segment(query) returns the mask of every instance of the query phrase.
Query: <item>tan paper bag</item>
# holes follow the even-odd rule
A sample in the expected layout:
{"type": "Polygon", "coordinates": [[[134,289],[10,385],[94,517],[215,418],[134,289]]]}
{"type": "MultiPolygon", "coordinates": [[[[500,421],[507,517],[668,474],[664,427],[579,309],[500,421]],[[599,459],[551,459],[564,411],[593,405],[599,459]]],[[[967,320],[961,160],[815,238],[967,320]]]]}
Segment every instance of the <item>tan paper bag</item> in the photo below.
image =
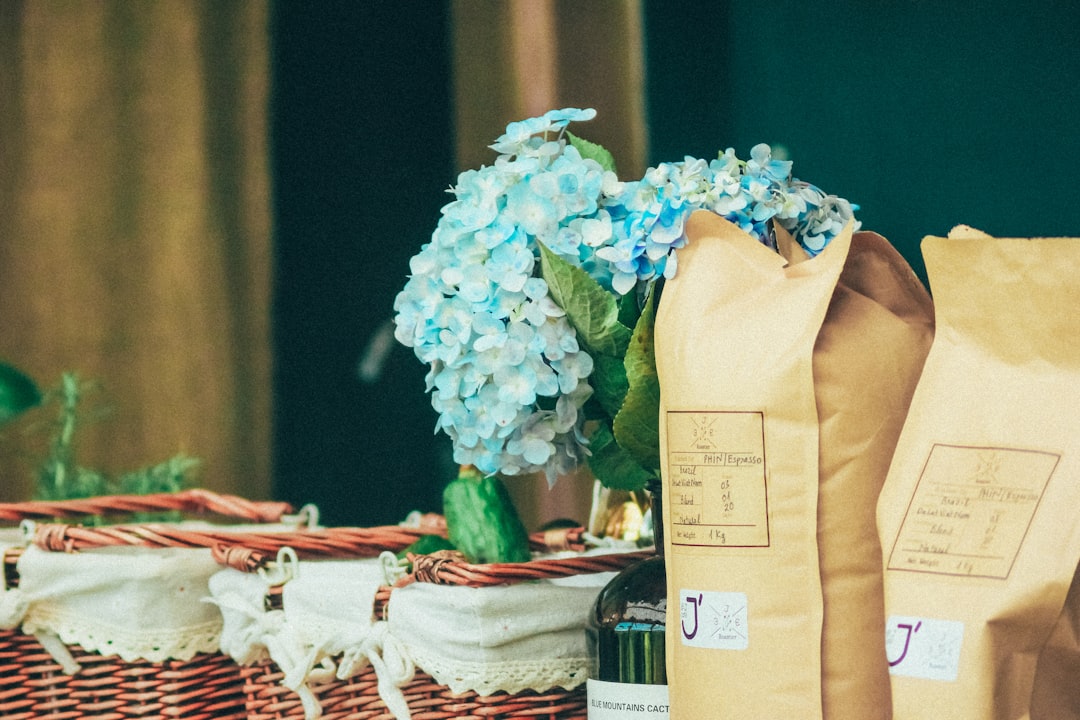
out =
{"type": "Polygon", "coordinates": [[[1080,588],[1072,588],[1080,551],[1080,239],[997,239],[961,226],[946,238],[926,237],[922,245],[937,314],[937,332],[879,502],[878,514],[886,576],[887,646],[891,665],[894,711],[897,720],[950,718],[980,720],[1080,718],[1079,636],[1080,588]]]}
{"type": "Polygon", "coordinates": [[[876,500],[933,332],[932,306],[925,290],[897,252],[879,235],[844,231],[816,258],[797,257],[798,246],[781,236],[779,255],[714,214],[698,211],[687,222],[688,245],[680,251],[678,274],[664,286],[656,320],[655,347],[661,390],[660,428],[669,606],[667,645],[672,720],[889,718],[890,710],[888,672],[885,658],[881,560],[874,517],[876,500]]]}

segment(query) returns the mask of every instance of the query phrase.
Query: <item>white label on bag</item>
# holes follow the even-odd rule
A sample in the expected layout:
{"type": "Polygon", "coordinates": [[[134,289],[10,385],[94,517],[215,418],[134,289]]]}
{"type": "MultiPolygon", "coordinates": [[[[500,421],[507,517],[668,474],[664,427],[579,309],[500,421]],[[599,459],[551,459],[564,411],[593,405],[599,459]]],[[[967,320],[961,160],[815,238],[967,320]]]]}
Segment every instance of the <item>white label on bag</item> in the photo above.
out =
{"type": "Polygon", "coordinates": [[[669,716],[669,694],[667,685],[653,685],[611,682],[589,679],[587,683],[587,697],[588,701],[587,716],[588,720],[666,720],[669,716]]]}
{"type": "Polygon", "coordinates": [[[668,411],[666,417],[668,447],[667,460],[669,475],[664,497],[665,509],[670,510],[671,528],[669,532],[673,545],[707,547],[766,547],[770,546],[763,416],[761,411],[668,411]]]}
{"type": "Polygon", "coordinates": [[[933,445],[925,463],[888,560],[888,570],[1001,579],[1008,578],[1050,479],[1062,458],[1059,453],[1003,447],[947,445],[938,443],[933,445]]]}
{"type": "Polygon", "coordinates": [[[963,622],[904,616],[889,616],[886,627],[886,652],[890,667],[890,674],[934,680],[951,682],[957,680],[964,629],[963,622]]]}
{"type": "Polygon", "coordinates": [[[748,646],[748,615],[746,594],[739,592],[715,592],[681,589],[680,594],[680,635],[683,645],[700,648],[735,650],[745,650],[748,646]]]}

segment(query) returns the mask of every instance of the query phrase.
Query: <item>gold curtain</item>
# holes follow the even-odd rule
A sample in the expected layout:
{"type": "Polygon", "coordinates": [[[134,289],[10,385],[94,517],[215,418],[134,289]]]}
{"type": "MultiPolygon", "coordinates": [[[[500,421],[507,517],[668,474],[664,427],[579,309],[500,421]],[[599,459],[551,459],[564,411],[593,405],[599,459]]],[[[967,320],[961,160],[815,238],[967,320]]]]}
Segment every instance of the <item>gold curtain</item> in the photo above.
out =
{"type": "Polygon", "coordinates": [[[577,129],[590,140],[612,151],[622,177],[639,177],[643,173],[647,146],[645,115],[643,11],[639,0],[452,0],[454,91],[458,165],[463,169],[491,163],[492,155],[487,146],[504,130],[507,123],[564,107],[595,107],[598,118],[577,129]]]}
{"type": "MultiPolygon", "coordinates": [[[[459,170],[492,163],[493,155],[488,146],[503,132],[507,123],[564,107],[593,107],[599,112],[595,120],[574,129],[578,134],[609,149],[615,157],[620,177],[628,179],[643,175],[647,153],[644,81],[644,44],[641,0],[452,0],[454,94],[457,143],[456,154],[459,170]]],[[[547,520],[563,517],[586,521],[592,497],[592,482],[588,477],[563,479],[550,492],[543,477],[513,480],[507,484],[521,515],[530,529],[547,520]]]]}
{"type": "MultiPolygon", "coordinates": [[[[181,452],[203,459],[201,486],[258,498],[270,493],[270,209],[267,154],[268,4],[258,0],[129,2],[125,1],[6,0],[0,4],[0,357],[24,369],[42,386],[53,386],[68,369],[100,383],[112,416],[81,431],[80,463],[109,473],[130,470],[181,452]]],[[[30,476],[0,464],[0,499],[26,499],[32,489],[30,476]]]]}

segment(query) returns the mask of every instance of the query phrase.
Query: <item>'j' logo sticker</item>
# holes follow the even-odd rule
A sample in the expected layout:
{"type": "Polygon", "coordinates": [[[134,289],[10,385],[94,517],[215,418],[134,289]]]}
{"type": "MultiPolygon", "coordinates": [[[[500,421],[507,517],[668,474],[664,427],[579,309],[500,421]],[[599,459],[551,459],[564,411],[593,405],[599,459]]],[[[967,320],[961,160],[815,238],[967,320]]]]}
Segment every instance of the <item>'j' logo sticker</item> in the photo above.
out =
{"type": "Polygon", "coordinates": [[[889,616],[886,627],[886,648],[891,674],[896,675],[943,681],[955,681],[958,676],[964,626],[962,622],[902,616],[889,616]]]}
{"type": "Polygon", "coordinates": [[[680,591],[680,636],[683,644],[691,647],[734,650],[742,650],[748,648],[748,618],[747,599],[745,593],[733,592],[713,592],[684,589],[680,591]]]}

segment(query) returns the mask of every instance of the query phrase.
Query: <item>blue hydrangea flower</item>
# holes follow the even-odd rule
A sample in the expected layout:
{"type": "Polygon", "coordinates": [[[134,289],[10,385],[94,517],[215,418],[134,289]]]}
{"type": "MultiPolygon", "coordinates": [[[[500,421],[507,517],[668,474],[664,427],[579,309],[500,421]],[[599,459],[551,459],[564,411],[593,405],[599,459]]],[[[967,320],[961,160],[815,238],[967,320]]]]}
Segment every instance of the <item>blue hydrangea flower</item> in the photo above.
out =
{"type": "Polygon", "coordinates": [[[579,465],[586,453],[581,408],[593,392],[588,382],[593,360],[581,349],[562,309],[549,296],[547,285],[537,274],[540,243],[582,267],[592,262],[590,244],[598,245],[609,239],[611,222],[603,205],[605,187],[619,186],[613,174],[569,145],[564,132],[569,122],[592,119],[594,110],[566,109],[510,124],[491,147],[500,153],[493,166],[462,172],[429,243],[412,259],[410,278],[395,300],[396,337],[431,367],[427,381],[434,409],[440,414],[435,428],[452,437],[456,462],[474,465],[484,472],[510,474],[545,471],[550,481],[579,465]]]}
{"type": "Polygon", "coordinates": [[[577,467],[588,453],[582,409],[592,392],[593,359],[583,350],[562,309],[551,299],[546,282],[539,275],[540,245],[582,268],[612,294],[624,295],[677,272],[677,250],[686,245],[685,221],[694,210],[707,209],[724,217],[763,242],[770,240],[770,221],[787,229],[813,256],[853,218],[854,205],[791,177],[791,162],[773,159],[769,145],[755,145],[744,162],[730,148],[711,161],[691,158],[650,168],[642,179],[625,183],[577,150],[564,136],[568,123],[593,119],[595,110],[570,108],[512,123],[490,147],[499,153],[492,166],[461,172],[430,241],[410,261],[410,278],[395,300],[395,336],[430,367],[425,381],[438,417],[435,428],[452,438],[455,460],[490,474],[545,472],[550,483],[577,467]]]}

